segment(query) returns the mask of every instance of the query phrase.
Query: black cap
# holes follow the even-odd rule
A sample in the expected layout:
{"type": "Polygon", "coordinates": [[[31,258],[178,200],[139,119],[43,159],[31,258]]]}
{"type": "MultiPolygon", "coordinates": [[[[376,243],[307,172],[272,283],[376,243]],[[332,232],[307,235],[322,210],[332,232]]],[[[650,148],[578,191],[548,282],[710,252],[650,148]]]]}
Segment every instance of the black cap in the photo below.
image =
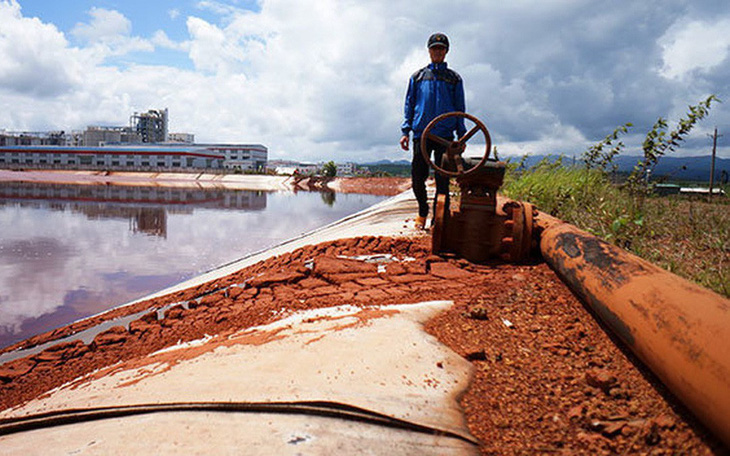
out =
{"type": "Polygon", "coordinates": [[[448,51],[449,47],[449,42],[448,38],[445,34],[441,33],[435,33],[429,37],[427,46],[430,50],[430,48],[436,46],[444,46],[448,51]]]}

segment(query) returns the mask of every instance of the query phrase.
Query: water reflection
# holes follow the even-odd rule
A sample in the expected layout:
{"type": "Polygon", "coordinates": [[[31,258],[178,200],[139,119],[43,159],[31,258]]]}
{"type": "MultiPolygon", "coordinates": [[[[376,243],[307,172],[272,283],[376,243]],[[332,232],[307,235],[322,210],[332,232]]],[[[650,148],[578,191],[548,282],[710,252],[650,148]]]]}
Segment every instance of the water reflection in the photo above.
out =
{"type": "Polygon", "coordinates": [[[337,193],[333,192],[324,191],[320,193],[323,202],[329,206],[333,206],[335,204],[336,200],[336,194],[337,193]]]}
{"type": "Polygon", "coordinates": [[[261,210],[266,209],[266,191],[240,191],[216,189],[160,187],[138,187],[128,186],[55,184],[28,182],[10,182],[0,184],[0,206],[7,203],[61,211],[68,210],[86,215],[91,220],[105,218],[117,218],[129,220],[132,231],[165,237],[167,232],[167,213],[190,214],[194,208],[261,210]]]}
{"type": "Polygon", "coordinates": [[[317,193],[268,193],[260,191],[151,187],[92,186],[27,183],[0,183],[0,343],[0,347],[145,295],[338,219],[375,204],[383,198],[369,195],[341,195],[325,197],[317,193]]]}

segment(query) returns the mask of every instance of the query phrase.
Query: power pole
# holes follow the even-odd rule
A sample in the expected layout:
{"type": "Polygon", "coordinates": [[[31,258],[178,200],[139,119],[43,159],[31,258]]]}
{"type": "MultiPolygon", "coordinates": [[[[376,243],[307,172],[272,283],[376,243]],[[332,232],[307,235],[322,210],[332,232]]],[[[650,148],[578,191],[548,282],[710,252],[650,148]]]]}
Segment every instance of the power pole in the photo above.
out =
{"type": "MultiPolygon", "coordinates": [[[[718,136],[717,127],[715,127],[713,136],[713,145],[711,163],[710,178],[709,185],[709,189],[708,202],[711,202],[712,199],[714,180],[716,149],[717,140],[718,136]]],[[[719,135],[720,137],[723,135],[719,135]]]]}

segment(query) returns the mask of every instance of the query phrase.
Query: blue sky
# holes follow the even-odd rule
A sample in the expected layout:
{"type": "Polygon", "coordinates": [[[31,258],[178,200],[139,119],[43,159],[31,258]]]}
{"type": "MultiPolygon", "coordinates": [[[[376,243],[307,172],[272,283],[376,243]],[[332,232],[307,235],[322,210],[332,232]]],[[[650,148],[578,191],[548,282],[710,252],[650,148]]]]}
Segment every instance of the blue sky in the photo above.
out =
{"type": "MultiPolygon", "coordinates": [[[[67,0],[62,1],[44,0],[25,0],[18,2],[22,7],[23,15],[27,17],[36,17],[43,21],[54,25],[68,38],[71,45],[82,46],[86,44],[84,39],[75,35],[74,31],[93,21],[95,10],[114,11],[124,16],[129,22],[129,35],[151,38],[157,31],[162,30],[172,41],[183,42],[189,38],[186,18],[192,15],[213,23],[230,13],[230,8],[241,10],[260,11],[256,1],[235,1],[225,4],[214,2],[167,0],[146,0],[93,1],[67,0]]],[[[110,59],[107,63],[126,65],[131,63],[164,64],[181,68],[194,69],[193,65],[185,52],[158,48],[153,52],[133,52],[128,55],[110,59]]]]}
{"type": "Polygon", "coordinates": [[[269,147],[271,157],[302,160],[368,161],[411,158],[397,147],[407,77],[429,61],[424,42],[433,31],[447,32],[453,44],[446,61],[464,77],[468,111],[486,122],[495,144],[504,155],[545,154],[577,155],[627,121],[635,125],[625,139],[629,153],[637,154],[644,134],[661,115],[673,126],[688,108],[713,93],[726,102],[715,105],[678,154],[709,154],[708,134],[717,125],[722,135],[719,155],[729,157],[730,123],[730,2],[671,0],[659,2],[579,0],[524,0],[513,2],[459,0],[414,2],[394,0],[297,0],[217,1],[119,0],[79,1],[0,0],[0,129],[17,131],[82,130],[88,125],[125,125],[132,113],[168,107],[172,131],[194,133],[198,142],[262,143],[269,147]]]}
{"type": "Polygon", "coordinates": [[[22,7],[23,15],[27,17],[37,17],[46,22],[52,23],[60,30],[66,33],[70,33],[77,24],[87,22],[89,18],[89,12],[94,8],[119,12],[130,20],[132,35],[151,36],[155,31],[163,29],[172,40],[185,40],[188,36],[185,20],[191,14],[213,22],[225,11],[227,6],[243,10],[260,11],[257,1],[233,1],[226,4],[215,2],[203,2],[195,0],[103,0],[97,1],[65,0],[61,1],[47,0],[24,0],[19,2],[22,7]]]}

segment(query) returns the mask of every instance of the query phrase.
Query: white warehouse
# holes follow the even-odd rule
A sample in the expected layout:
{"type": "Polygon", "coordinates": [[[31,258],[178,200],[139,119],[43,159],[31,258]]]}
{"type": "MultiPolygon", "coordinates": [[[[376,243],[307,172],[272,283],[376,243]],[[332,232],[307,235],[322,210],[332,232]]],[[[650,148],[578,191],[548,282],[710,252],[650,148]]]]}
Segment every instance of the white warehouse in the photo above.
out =
{"type": "Polygon", "coordinates": [[[244,171],[265,171],[269,152],[265,146],[257,144],[193,144],[189,145],[171,144],[145,144],[143,145],[109,145],[101,147],[83,147],[40,145],[20,146],[0,146],[0,168],[65,169],[142,170],[157,170],[194,169],[215,170],[234,169],[244,171]]]}

